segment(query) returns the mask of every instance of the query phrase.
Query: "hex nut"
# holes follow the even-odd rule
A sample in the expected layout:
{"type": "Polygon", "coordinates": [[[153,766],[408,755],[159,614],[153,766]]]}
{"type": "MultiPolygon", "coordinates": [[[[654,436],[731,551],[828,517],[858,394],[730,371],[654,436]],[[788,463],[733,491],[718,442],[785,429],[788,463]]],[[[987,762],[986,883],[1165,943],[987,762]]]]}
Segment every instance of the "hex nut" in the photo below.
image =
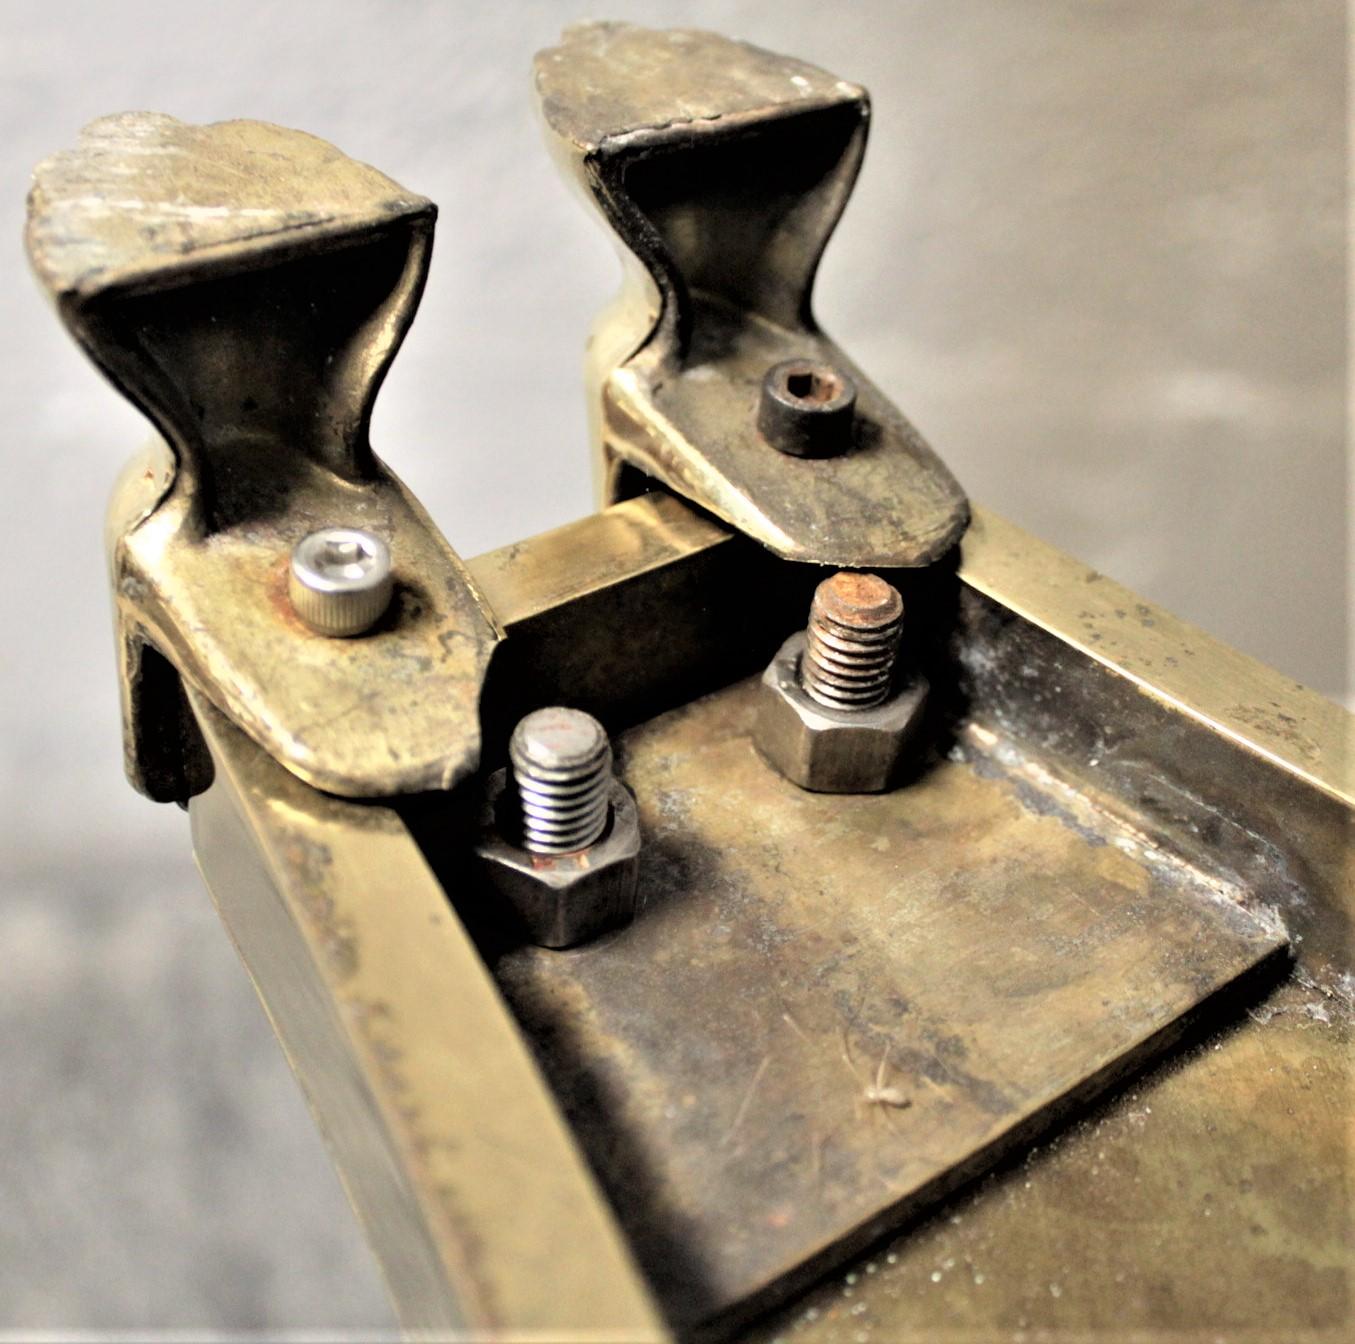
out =
{"type": "Polygon", "coordinates": [[[630,922],[634,914],[640,847],[638,811],[630,790],[617,778],[610,782],[608,825],[597,841],[581,852],[558,855],[532,853],[511,842],[513,793],[507,770],[498,770],[488,780],[480,821],[480,836],[474,852],[480,873],[533,943],[555,949],[573,946],[630,922]]]}
{"type": "Polygon", "coordinates": [[[929,688],[926,678],[916,673],[886,701],[869,709],[832,710],[812,700],[800,685],[799,666],[807,638],[801,630],[785,642],[764,673],[759,689],[754,738],[755,746],[770,765],[791,782],[808,791],[830,793],[877,793],[889,788],[904,761],[921,722],[929,688]]]}

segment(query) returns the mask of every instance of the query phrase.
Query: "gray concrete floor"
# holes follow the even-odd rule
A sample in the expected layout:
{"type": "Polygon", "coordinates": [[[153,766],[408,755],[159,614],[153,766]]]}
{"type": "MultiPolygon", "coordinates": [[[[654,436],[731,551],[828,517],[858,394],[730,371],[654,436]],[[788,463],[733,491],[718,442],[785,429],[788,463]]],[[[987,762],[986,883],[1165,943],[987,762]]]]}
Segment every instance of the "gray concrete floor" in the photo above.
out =
{"type": "MultiPolygon", "coordinates": [[[[607,15],[718,28],[822,63],[874,91],[875,124],[861,184],[823,267],[819,309],[825,324],[913,417],[979,500],[1332,697],[1347,692],[1345,14],[1336,0],[961,0],[842,4],[613,0],[607,15]]],[[[5,526],[17,576],[0,588],[6,644],[0,675],[0,1142],[0,1328],[373,1327],[389,1321],[378,1285],[302,1103],[190,863],[184,817],[134,798],[123,783],[99,525],[110,481],[144,426],[90,370],[41,303],[12,241],[0,255],[0,405],[7,434],[5,526]]],[[[247,114],[313,130],[443,205],[424,310],[379,402],[373,439],[466,555],[564,521],[590,508],[579,367],[583,330],[616,281],[604,234],[556,183],[528,111],[527,62],[581,8],[561,0],[490,7],[423,2],[199,5],[142,0],[104,6],[0,0],[0,233],[18,237],[27,169],[100,112],[150,106],[195,121],[247,114]]]]}

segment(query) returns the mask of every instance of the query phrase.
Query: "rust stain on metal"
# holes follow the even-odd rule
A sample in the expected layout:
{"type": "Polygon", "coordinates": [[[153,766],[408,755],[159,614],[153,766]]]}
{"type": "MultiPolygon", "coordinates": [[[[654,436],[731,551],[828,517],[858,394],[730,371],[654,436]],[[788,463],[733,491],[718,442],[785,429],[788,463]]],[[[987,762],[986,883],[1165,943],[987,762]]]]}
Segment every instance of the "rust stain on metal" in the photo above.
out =
{"type": "Polygon", "coordinates": [[[815,603],[825,616],[842,625],[865,630],[873,630],[903,618],[903,604],[901,596],[891,584],[873,574],[842,571],[823,581],[815,592],[815,603]]]}

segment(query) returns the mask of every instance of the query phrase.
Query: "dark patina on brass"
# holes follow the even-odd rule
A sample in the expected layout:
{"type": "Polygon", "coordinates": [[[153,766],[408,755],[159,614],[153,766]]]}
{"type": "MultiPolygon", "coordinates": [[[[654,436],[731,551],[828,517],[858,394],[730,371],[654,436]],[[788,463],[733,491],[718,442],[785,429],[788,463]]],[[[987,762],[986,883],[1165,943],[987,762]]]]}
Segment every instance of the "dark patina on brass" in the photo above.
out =
{"type": "MultiPolygon", "coordinates": [[[[594,412],[608,509],[463,565],[366,443],[369,407],[423,286],[433,206],[313,138],[250,122],[198,128],[143,113],[104,121],[38,172],[28,238],[36,267],[77,339],[154,420],[166,440],[130,468],[114,504],[112,538],[132,776],[152,797],[188,799],[196,857],[335,1155],[408,1330],[616,1342],[712,1333],[761,1341],[1258,1338],[1345,1341],[1352,1323],[1350,1152],[1354,782],[1349,715],[979,508],[973,511],[930,449],[812,322],[812,272],[861,161],[865,92],[814,67],[708,34],[588,25],[539,58],[536,80],[554,142],[634,255],[633,282],[593,343],[594,412]],[[508,759],[514,724],[544,705],[580,707],[605,724],[617,771],[611,821],[631,807],[645,846],[620,845],[634,897],[598,903],[609,935],[561,953],[531,944],[603,931],[558,904],[532,909],[527,933],[484,935],[476,849],[487,778],[508,759]],[[926,677],[908,768],[878,792],[820,793],[786,778],[757,751],[760,674],[799,626],[826,564],[849,571],[838,621],[884,642],[906,605],[910,628],[898,676],[860,638],[824,655],[818,696],[876,711],[926,677]],[[288,555],[302,536],[347,522],[389,542],[395,568],[392,604],[360,637],[327,638],[299,620],[287,596],[288,555]],[[768,369],[794,358],[837,370],[857,384],[858,412],[847,452],[795,460],[757,433],[757,396],[768,369]]],[[[586,795],[577,854],[607,846],[586,795]]]]}
{"type": "Polygon", "coordinates": [[[957,482],[919,433],[817,324],[810,301],[817,264],[851,192],[864,152],[870,105],[865,90],[812,65],[705,31],[654,31],[619,23],[579,24],[536,60],[536,87],[552,148],[565,171],[596,205],[627,251],[626,285],[591,334],[588,373],[604,502],[613,502],[660,482],[787,559],[845,567],[924,566],[944,555],[964,531],[969,505],[957,482]],[[757,410],[766,371],[790,359],[828,370],[855,389],[856,447],[827,457],[816,451],[793,471],[758,431],[757,410]]]}
{"type": "Polygon", "coordinates": [[[71,333],[111,381],[151,420],[161,437],[128,467],[110,505],[108,535],[120,643],[127,770],[134,784],[155,799],[184,801],[207,783],[198,735],[182,708],[181,678],[191,683],[303,780],[342,796],[376,796],[450,787],[479,762],[479,691],[499,631],[457,556],[417,502],[374,453],[367,434],[375,395],[411,323],[424,285],[436,211],[433,204],[313,136],[255,121],[196,126],[156,113],[129,113],[93,122],[76,145],[39,165],[29,203],[27,242],[31,262],[71,333]],[[289,556],[307,534],[336,525],[373,534],[395,557],[394,598],[376,630],[339,648],[296,615],[289,593],[289,556]]]}

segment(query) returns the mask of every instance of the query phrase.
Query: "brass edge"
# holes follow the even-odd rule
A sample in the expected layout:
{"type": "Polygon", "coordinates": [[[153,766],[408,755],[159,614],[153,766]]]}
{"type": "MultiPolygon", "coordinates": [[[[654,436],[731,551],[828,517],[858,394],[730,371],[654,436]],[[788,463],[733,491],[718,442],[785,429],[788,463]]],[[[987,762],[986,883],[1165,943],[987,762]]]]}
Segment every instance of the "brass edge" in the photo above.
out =
{"type": "Polygon", "coordinates": [[[617,582],[663,567],[733,539],[727,528],[700,515],[671,495],[656,493],[615,504],[598,513],[470,559],[467,564],[472,579],[503,627],[510,627],[617,582]]]}
{"type": "MultiPolygon", "coordinates": [[[[304,1088],[313,1097],[326,1061],[346,1061],[362,1104],[340,1117],[334,1106],[316,1103],[343,1169],[351,1176],[362,1164],[345,1160],[345,1146],[360,1143],[394,1155],[383,1199],[413,1202],[400,1216],[434,1247],[456,1303],[472,1327],[503,1337],[532,1336],[584,1341],[663,1341],[667,1333],[605,1201],[474,945],[396,812],[321,795],[286,772],[198,694],[189,696],[216,765],[215,785],[192,803],[199,864],[304,1088]],[[282,909],[262,917],[237,876],[241,845],[214,842],[207,821],[222,802],[235,810],[272,883],[266,901],[282,909]],[[262,964],[274,950],[278,926],[300,934],[300,953],[270,977],[262,964]],[[357,1132],[335,1133],[335,1118],[352,1121],[357,1132]]],[[[411,1329],[444,1329],[453,1314],[447,1302],[428,1303],[425,1289],[396,1306],[411,1329]]],[[[392,1284],[400,1282],[402,1253],[419,1254],[409,1237],[386,1242],[372,1228],[374,1247],[392,1284]]],[[[359,1217],[369,1224],[390,1209],[364,1206],[350,1181],[359,1217]]]]}
{"type": "Polygon", "coordinates": [[[1182,711],[1349,807],[1355,807],[1355,773],[1352,769],[1355,718],[1333,702],[1153,604],[990,511],[976,505],[971,526],[962,544],[961,580],[1136,684],[1143,693],[1182,711]]]}

